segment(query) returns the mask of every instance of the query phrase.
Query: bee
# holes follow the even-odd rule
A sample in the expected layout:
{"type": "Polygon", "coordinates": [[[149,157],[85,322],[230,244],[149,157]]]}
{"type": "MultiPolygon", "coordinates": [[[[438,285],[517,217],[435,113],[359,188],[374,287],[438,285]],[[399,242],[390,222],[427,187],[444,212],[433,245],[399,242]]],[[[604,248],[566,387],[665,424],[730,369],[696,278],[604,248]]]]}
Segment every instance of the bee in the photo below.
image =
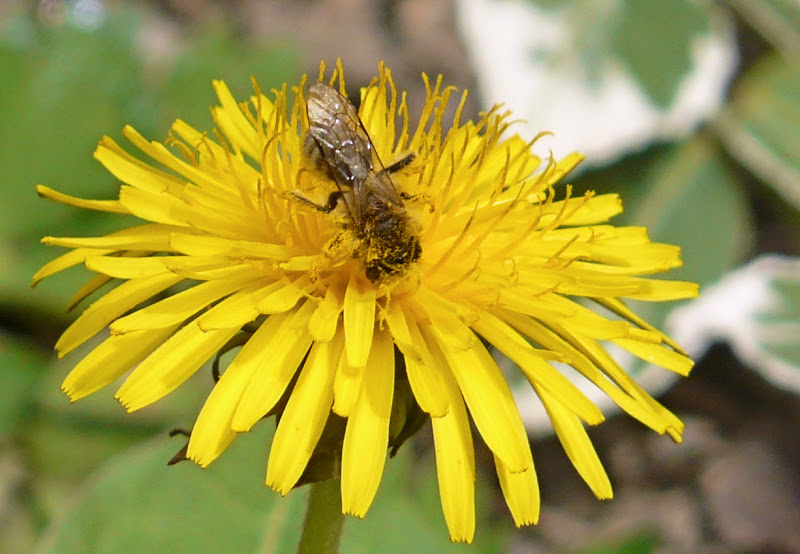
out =
{"type": "Polygon", "coordinates": [[[307,143],[309,157],[335,182],[337,190],[331,193],[325,205],[320,205],[298,196],[303,201],[326,213],[333,211],[341,200],[347,214],[346,228],[351,228],[357,239],[351,255],[362,261],[366,278],[375,283],[390,277],[404,274],[422,254],[418,235],[403,203],[410,196],[398,193],[389,175],[403,168],[413,161],[414,155],[410,154],[386,168],[382,164],[355,108],[349,100],[329,85],[319,82],[310,86],[307,99],[307,112],[309,123],[307,143]]]}

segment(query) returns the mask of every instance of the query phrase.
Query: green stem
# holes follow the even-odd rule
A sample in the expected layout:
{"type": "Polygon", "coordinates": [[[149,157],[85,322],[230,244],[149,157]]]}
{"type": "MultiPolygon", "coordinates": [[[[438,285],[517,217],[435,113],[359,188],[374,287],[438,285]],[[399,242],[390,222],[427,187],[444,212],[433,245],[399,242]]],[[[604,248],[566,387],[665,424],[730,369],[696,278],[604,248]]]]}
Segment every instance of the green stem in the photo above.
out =
{"type": "Polygon", "coordinates": [[[308,501],[308,507],[298,548],[298,554],[332,554],[339,552],[339,545],[344,516],[341,509],[341,501],[340,480],[336,479],[312,483],[308,501]]]}

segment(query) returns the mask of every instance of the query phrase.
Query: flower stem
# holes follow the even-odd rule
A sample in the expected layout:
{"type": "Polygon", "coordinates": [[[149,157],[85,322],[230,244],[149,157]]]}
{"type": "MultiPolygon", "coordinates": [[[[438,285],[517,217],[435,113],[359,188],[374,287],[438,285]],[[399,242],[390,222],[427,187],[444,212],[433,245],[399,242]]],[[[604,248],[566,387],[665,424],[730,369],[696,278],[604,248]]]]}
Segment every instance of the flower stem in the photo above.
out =
{"type": "Polygon", "coordinates": [[[340,480],[334,479],[312,483],[308,501],[308,507],[298,548],[298,554],[321,554],[338,553],[339,545],[344,516],[341,509],[341,499],[340,480]]]}

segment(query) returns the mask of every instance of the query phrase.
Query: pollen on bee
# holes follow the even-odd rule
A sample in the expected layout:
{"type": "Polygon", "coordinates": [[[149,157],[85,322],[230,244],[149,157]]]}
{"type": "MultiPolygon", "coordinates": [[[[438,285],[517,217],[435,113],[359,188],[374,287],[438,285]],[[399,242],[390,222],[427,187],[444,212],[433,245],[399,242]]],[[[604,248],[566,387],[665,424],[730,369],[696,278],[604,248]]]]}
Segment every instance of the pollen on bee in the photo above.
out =
{"type": "MultiPolygon", "coordinates": [[[[343,213],[342,229],[352,232],[350,255],[360,261],[365,276],[374,283],[402,276],[420,257],[422,252],[417,227],[411,220],[403,203],[411,197],[397,191],[391,177],[392,173],[403,170],[415,159],[415,153],[411,152],[384,168],[363,123],[359,118],[356,108],[342,94],[322,81],[310,86],[307,98],[308,132],[305,140],[306,156],[312,170],[321,171],[337,188],[328,194],[326,203],[318,203],[296,192],[296,199],[324,213],[343,213]]],[[[338,252],[340,242],[347,242],[340,238],[336,244],[326,245],[326,256],[338,252]]]]}

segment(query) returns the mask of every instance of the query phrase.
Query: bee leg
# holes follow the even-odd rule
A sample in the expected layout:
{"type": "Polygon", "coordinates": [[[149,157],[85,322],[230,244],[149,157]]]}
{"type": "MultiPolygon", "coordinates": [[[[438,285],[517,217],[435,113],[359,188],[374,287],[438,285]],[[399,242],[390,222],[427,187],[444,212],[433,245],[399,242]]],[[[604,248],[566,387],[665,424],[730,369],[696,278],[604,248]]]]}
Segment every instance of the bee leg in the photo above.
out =
{"type": "Polygon", "coordinates": [[[406,201],[412,200],[413,201],[421,202],[428,206],[430,213],[434,212],[435,208],[434,204],[430,197],[424,194],[420,194],[414,195],[404,192],[399,192],[400,198],[406,201]]]}
{"type": "Polygon", "coordinates": [[[329,197],[325,206],[321,208],[321,211],[328,213],[335,209],[339,201],[342,197],[342,192],[338,190],[330,193],[329,197]]]}
{"type": "Polygon", "coordinates": [[[331,192],[326,203],[321,205],[303,196],[297,192],[293,192],[293,196],[298,200],[310,206],[323,213],[329,213],[335,209],[339,201],[342,197],[341,191],[337,191],[331,192]]]}
{"type": "Polygon", "coordinates": [[[405,168],[416,158],[416,154],[412,152],[405,156],[382,170],[380,173],[384,173],[389,174],[395,173],[405,168]]]}

